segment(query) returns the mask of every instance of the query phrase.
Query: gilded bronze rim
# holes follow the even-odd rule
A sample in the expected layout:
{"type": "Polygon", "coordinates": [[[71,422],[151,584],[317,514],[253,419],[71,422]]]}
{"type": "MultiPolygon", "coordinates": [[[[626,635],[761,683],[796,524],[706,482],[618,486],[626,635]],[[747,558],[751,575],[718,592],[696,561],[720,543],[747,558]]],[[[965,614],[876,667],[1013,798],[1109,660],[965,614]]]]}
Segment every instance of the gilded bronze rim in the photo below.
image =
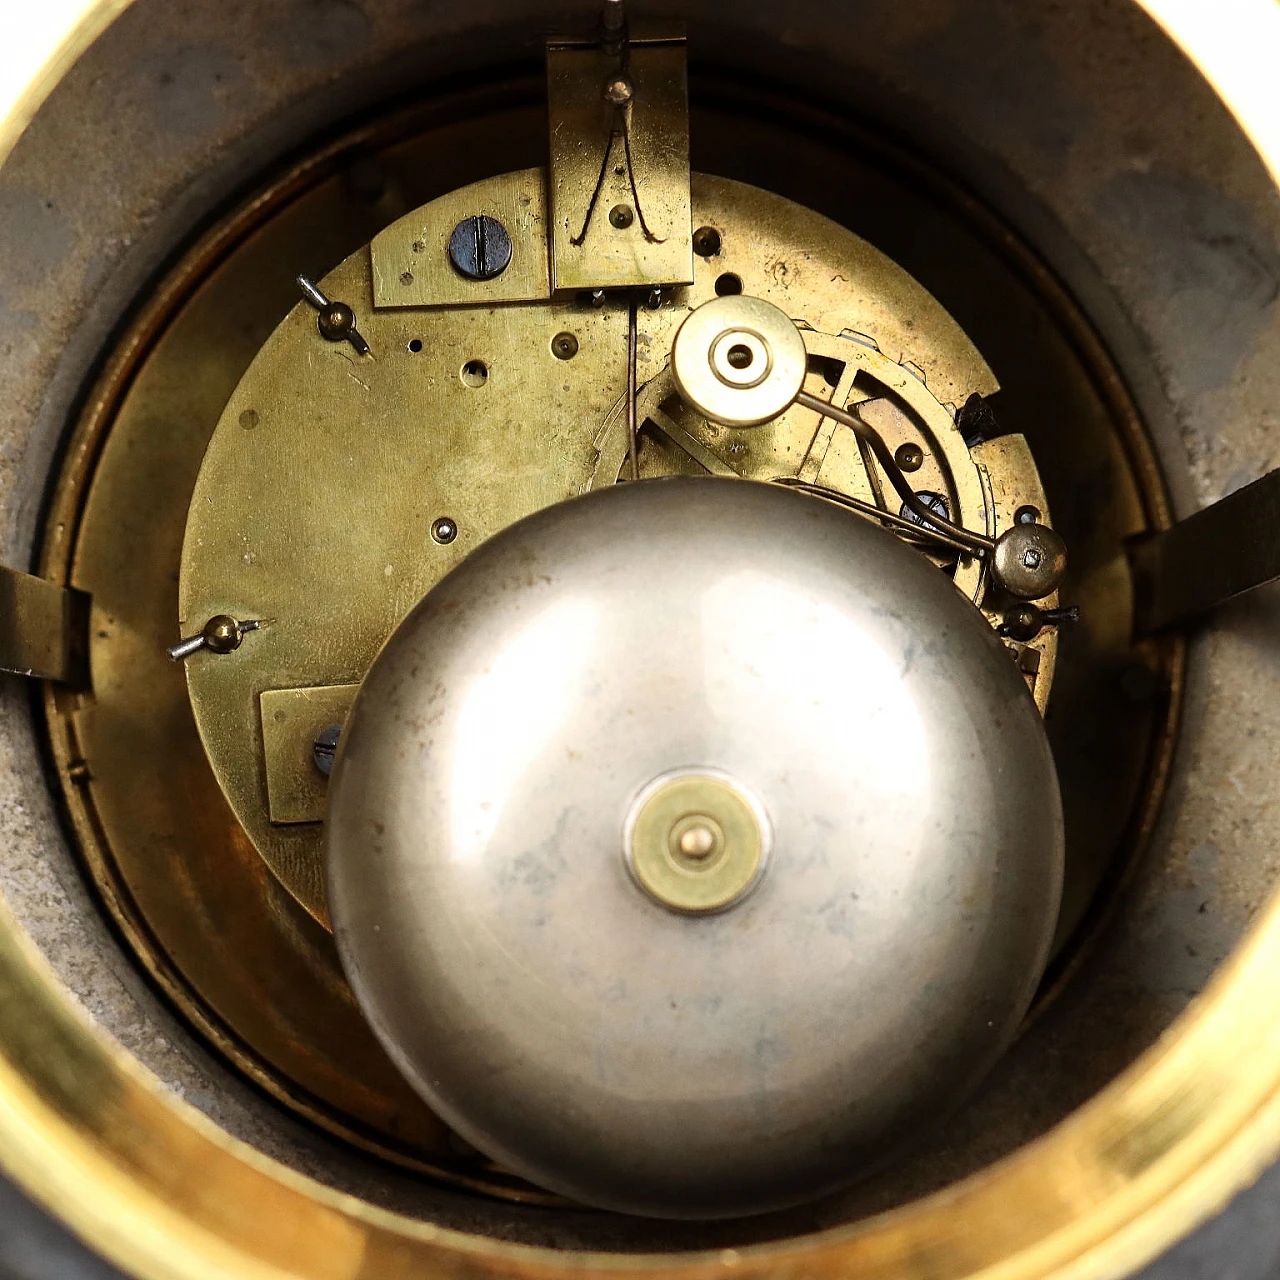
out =
{"type": "MultiPolygon", "coordinates": [[[[290,1172],[224,1134],[188,1105],[162,1093],[153,1078],[85,1020],[6,912],[0,937],[0,1166],[110,1260],[138,1275],[162,1277],[299,1276],[352,1280],[361,1275],[562,1276],[626,1271],[674,1277],[835,1273],[879,1277],[1038,1276],[1105,1280],[1138,1266],[1213,1212],[1272,1161],[1280,1149],[1280,1029],[1274,1016],[1274,975],[1280,965],[1280,901],[1272,900],[1245,941],[1202,996],[1160,1043],[1047,1136],[981,1173],[903,1209],[858,1224],[781,1244],[682,1256],[565,1255],[444,1230],[375,1209],[290,1172]]],[[[63,52],[86,48],[118,5],[84,5],[83,24],[63,52]]],[[[1256,5],[1253,32],[1240,11],[1236,35],[1257,49],[1274,47],[1275,22],[1256,5]]],[[[1146,4],[1176,34],[1198,30],[1179,2],[1146,4]]],[[[1256,119],[1252,130],[1274,172],[1280,162],[1280,133],[1256,119]]],[[[1241,91],[1227,100],[1247,110],[1261,99],[1241,91]]],[[[1224,67],[1213,62],[1209,74],[1220,81],[1224,67]]]]}
{"type": "Polygon", "coordinates": [[[204,1278],[221,1275],[355,1280],[359,1276],[561,1277],[627,1272],[676,1278],[832,1274],[950,1280],[981,1274],[1106,1280],[1138,1265],[1214,1210],[1270,1163],[1280,1145],[1280,1027],[1269,1017],[1280,956],[1280,911],[1274,906],[1174,1034],[1048,1136],[990,1169],[911,1206],[858,1224],[785,1243],[681,1256],[572,1255],[496,1242],[415,1222],[335,1193],[277,1165],[219,1131],[189,1106],[161,1093],[148,1075],[83,1021],[32,947],[10,926],[0,938],[0,1092],[0,1150],[7,1173],[113,1261],[144,1277],[204,1278]]]}

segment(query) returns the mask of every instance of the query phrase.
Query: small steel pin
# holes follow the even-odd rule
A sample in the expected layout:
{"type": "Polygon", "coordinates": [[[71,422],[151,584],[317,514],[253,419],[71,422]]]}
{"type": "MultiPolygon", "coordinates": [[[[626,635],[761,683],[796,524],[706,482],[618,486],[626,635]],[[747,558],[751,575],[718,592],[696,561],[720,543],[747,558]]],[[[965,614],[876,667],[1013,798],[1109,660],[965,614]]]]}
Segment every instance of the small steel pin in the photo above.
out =
{"type": "Polygon", "coordinates": [[[232,652],[239,647],[245,633],[260,629],[261,620],[249,620],[241,621],[224,614],[211,617],[199,633],[183,639],[167,649],[168,657],[175,662],[183,661],[198,651],[205,649],[221,654],[232,652]]]}
{"type": "Polygon", "coordinates": [[[998,635],[1025,642],[1035,639],[1045,627],[1053,627],[1078,622],[1080,617],[1079,606],[1070,606],[1048,609],[1042,609],[1028,602],[1024,602],[1006,613],[997,630],[998,635]]]}
{"type": "Polygon", "coordinates": [[[346,304],[328,299],[315,283],[300,273],[295,280],[305,300],[318,310],[317,326],[322,337],[331,342],[347,341],[361,355],[369,354],[370,346],[356,328],[356,317],[353,309],[346,304]]]}
{"type": "Polygon", "coordinates": [[[311,280],[301,274],[296,277],[296,281],[305,300],[319,310],[327,308],[330,304],[329,300],[311,280]]]}
{"type": "Polygon", "coordinates": [[[602,44],[606,52],[613,54],[620,52],[627,39],[627,24],[624,0],[603,0],[601,18],[602,44]]]}

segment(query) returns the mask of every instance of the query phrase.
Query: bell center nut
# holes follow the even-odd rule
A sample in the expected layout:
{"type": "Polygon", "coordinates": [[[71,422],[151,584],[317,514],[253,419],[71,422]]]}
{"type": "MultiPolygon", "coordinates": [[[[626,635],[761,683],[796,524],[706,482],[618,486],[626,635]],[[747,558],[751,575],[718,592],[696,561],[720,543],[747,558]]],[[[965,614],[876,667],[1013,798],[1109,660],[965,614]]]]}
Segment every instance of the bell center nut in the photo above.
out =
{"type": "Polygon", "coordinates": [[[725,910],[750,893],[764,868],[771,841],[767,814],[740,782],[707,769],[690,769],[662,774],[643,789],[631,807],[625,825],[624,847],[627,865],[637,884],[659,904],[674,910],[694,914],[725,910]]]}

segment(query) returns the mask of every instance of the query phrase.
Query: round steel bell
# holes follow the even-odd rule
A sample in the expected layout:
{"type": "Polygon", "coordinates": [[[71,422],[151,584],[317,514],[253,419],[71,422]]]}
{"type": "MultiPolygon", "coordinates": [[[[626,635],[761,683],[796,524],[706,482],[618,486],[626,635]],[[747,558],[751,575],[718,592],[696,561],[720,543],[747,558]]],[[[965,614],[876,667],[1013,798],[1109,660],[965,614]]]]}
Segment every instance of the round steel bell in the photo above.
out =
{"type": "Polygon", "coordinates": [[[390,1054],[433,1109],[478,1149],[534,1182],[589,1204],[659,1217],[731,1217],[796,1203],[855,1179],[964,1097],[1013,1038],[1042,971],[1059,904],[1063,839],[1057,780],[1042,724],[1021,676],[981,616],[926,558],[871,522],[774,485],[677,477],[615,487],[542,511],[488,540],[433,590],[394,633],[366,679],[342,737],[329,800],[328,869],[332,913],[345,966],[364,1011],[390,1054]]]}

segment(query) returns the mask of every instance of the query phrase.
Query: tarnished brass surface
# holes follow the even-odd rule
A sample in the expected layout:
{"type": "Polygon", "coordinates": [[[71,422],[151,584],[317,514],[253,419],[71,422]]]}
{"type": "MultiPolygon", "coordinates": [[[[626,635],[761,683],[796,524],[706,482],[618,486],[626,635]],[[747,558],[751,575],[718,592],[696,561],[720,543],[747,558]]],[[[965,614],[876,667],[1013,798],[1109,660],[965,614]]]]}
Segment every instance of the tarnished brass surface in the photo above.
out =
{"type": "Polygon", "coordinates": [[[634,33],[626,51],[625,68],[634,95],[626,105],[612,106],[601,94],[608,79],[621,73],[621,58],[592,44],[552,41],[546,50],[550,141],[549,189],[552,287],[558,291],[691,283],[694,277],[693,265],[685,41],[681,39],[637,39],[634,33]]]}
{"type": "Polygon", "coordinates": [[[543,169],[533,169],[495,179],[483,180],[437,198],[420,215],[406,216],[375,236],[371,244],[373,300],[376,307],[407,307],[487,304],[548,299],[551,290],[547,252],[546,179],[543,169]],[[512,260],[503,272],[490,280],[470,280],[453,269],[448,256],[449,240],[456,226],[466,217],[493,216],[505,226],[512,240],[512,260]]]}
{"type": "Polygon", "coordinates": [[[0,670],[67,683],[82,684],[87,677],[86,659],[88,602],[79,592],[5,566],[0,566],[0,670]]]}
{"type": "MultiPolygon", "coordinates": [[[[555,301],[539,305],[372,311],[369,254],[360,251],[323,279],[325,293],[354,304],[373,354],[364,358],[317,335],[312,308],[300,303],[263,347],[226,406],[200,469],[184,544],[177,631],[185,635],[215,613],[263,620],[261,628],[232,655],[197,652],[185,663],[193,710],[215,771],[244,829],[280,880],[317,919],[326,923],[320,830],[270,821],[256,704],[266,689],[357,683],[392,629],[438,580],[486,537],[539,508],[618,477],[621,398],[626,388],[626,305],[555,301]],[[429,534],[433,521],[446,515],[457,524],[457,537],[443,546],[429,534]],[[579,346],[571,360],[557,358],[551,343],[562,331],[574,333],[579,346]]],[[[762,298],[778,300],[814,327],[810,352],[847,371],[836,394],[854,395],[857,370],[866,368],[925,422],[930,439],[947,448],[948,492],[966,519],[983,519],[981,480],[940,397],[954,404],[995,387],[989,369],[941,307],[886,257],[825,219],[758,189],[698,174],[693,185],[696,219],[719,230],[724,248],[717,259],[700,261],[696,283],[641,316],[640,378],[660,378],[675,334],[689,312],[716,295],[716,281],[730,270],[762,298]],[[818,335],[850,328],[914,358],[933,386],[864,343],[818,335]],[[858,279],[854,298],[838,282],[858,279]]],[[[768,425],[726,443],[735,473],[751,480],[795,475],[822,426],[815,413],[797,407],[768,425]]],[[[957,573],[957,584],[976,598],[981,568],[972,562],[957,573]]],[[[414,230],[435,219],[428,208],[400,220],[414,230]]],[[[529,183],[526,174],[508,176],[514,203],[529,183]]],[[[868,475],[854,444],[850,470],[868,475]]]]}

